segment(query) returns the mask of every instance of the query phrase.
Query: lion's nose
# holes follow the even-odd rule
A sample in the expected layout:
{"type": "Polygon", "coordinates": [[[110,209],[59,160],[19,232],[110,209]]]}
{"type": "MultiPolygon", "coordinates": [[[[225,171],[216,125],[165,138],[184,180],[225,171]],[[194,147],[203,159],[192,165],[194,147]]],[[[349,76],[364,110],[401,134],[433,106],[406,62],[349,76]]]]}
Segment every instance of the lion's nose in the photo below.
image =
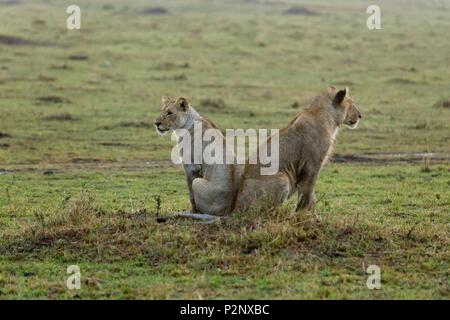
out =
{"type": "Polygon", "coordinates": [[[362,114],[360,112],[359,114],[359,118],[361,119],[362,118],[362,114]]]}
{"type": "Polygon", "coordinates": [[[157,126],[161,125],[161,122],[157,121],[155,121],[155,125],[157,126]]]}

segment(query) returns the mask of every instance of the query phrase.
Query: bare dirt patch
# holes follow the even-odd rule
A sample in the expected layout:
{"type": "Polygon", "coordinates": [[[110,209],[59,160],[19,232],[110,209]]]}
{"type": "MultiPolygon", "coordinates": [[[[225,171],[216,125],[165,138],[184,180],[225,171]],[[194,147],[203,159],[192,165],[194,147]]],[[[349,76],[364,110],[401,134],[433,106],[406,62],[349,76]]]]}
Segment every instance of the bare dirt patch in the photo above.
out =
{"type": "Polygon", "coordinates": [[[51,46],[51,44],[45,42],[41,42],[29,40],[20,37],[14,36],[4,35],[0,35],[0,45],[17,46],[51,46]]]}
{"type": "Polygon", "coordinates": [[[450,109],[450,99],[448,100],[441,100],[437,102],[432,106],[435,108],[443,108],[450,109]]]}
{"type": "Polygon", "coordinates": [[[41,19],[34,19],[33,22],[34,25],[39,26],[45,26],[47,24],[45,20],[41,19]]]}
{"type": "Polygon", "coordinates": [[[9,6],[15,6],[22,5],[23,3],[22,1],[18,0],[2,0],[4,1],[0,1],[0,5],[9,6]]]}
{"type": "Polygon", "coordinates": [[[303,6],[296,6],[283,11],[283,15],[296,15],[311,16],[315,16],[319,15],[319,13],[308,8],[303,6]]]}
{"type": "Polygon", "coordinates": [[[338,163],[355,163],[390,164],[407,163],[411,163],[416,164],[423,163],[424,159],[427,159],[436,163],[449,163],[449,155],[442,153],[378,153],[376,154],[343,155],[335,154],[330,161],[338,163]]]}
{"type": "Polygon", "coordinates": [[[207,109],[222,110],[226,108],[226,104],[224,100],[220,98],[207,98],[200,100],[200,106],[203,108],[207,109]]]}
{"type": "Polygon", "coordinates": [[[104,143],[99,143],[99,145],[109,147],[131,147],[131,145],[130,144],[122,143],[114,143],[106,142],[104,143]]]}
{"type": "Polygon", "coordinates": [[[69,113],[65,112],[64,113],[60,113],[51,115],[44,117],[44,120],[55,121],[74,121],[78,120],[78,118],[69,113]]]}
{"type": "MultiPolygon", "coordinates": [[[[169,169],[180,168],[180,166],[172,163],[170,160],[134,160],[120,161],[91,158],[74,158],[69,161],[38,164],[40,163],[30,164],[32,163],[17,164],[0,169],[2,173],[14,174],[20,172],[42,172],[46,170],[51,170],[54,172],[62,172],[100,170],[122,170],[139,172],[140,171],[152,169],[169,169]]],[[[351,163],[363,165],[378,165],[401,164],[424,164],[424,162],[430,164],[450,164],[450,158],[448,154],[442,153],[380,153],[378,154],[370,154],[348,155],[335,154],[330,161],[333,163],[351,163]]],[[[117,147],[123,146],[118,142],[117,147]]],[[[130,146],[123,144],[124,148],[130,146]]]]}
{"type": "Polygon", "coordinates": [[[65,103],[69,102],[69,100],[58,96],[41,96],[43,97],[38,97],[37,100],[40,104],[58,104],[65,103]]]}
{"type": "Polygon", "coordinates": [[[152,77],[149,79],[156,81],[186,81],[188,78],[186,74],[183,73],[181,74],[171,76],[161,77],[152,77]]]}
{"type": "Polygon", "coordinates": [[[171,14],[169,12],[166,8],[162,7],[148,7],[143,9],[138,12],[141,15],[167,15],[171,14]]]}
{"type": "Polygon", "coordinates": [[[71,67],[66,64],[62,64],[60,65],[53,65],[48,69],[53,70],[66,70],[71,69],[69,68],[71,67]]]}
{"type": "Polygon", "coordinates": [[[423,81],[417,81],[406,78],[393,78],[388,80],[387,79],[386,83],[397,84],[409,85],[422,84],[427,84],[427,82],[423,81]]]}
{"type": "Polygon", "coordinates": [[[181,69],[185,69],[190,68],[190,64],[186,62],[184,63],[165,62],[159,64],[154,67],[153,68],[153,69],[158,70],[166,70],[181,69]]]}
{"type": "Polygon", "coordinates": [[[67,57],[68,60],[83,61],[85,61],[89,59],[90,58],[86,55],[71,55],[67,57]]]}
{"type": "Polygon", "coordinates": [[[37,80],[43,82],[52,82],[56,81],[56,78],[54,77],[49,76],[45,75],[42,75],[42,74],[38,76],[37,80]]]}

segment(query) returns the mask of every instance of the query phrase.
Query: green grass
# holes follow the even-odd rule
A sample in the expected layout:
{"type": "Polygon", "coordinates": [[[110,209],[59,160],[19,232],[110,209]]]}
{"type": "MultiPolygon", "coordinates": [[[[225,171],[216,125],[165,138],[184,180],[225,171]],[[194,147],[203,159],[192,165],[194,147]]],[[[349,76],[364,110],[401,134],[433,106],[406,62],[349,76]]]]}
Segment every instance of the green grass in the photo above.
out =
{"type": "Polygon", "coordinates": [[[364,116],[357,130],[341,130],[334,152],[345,155],[433,152],[449,157],[450,108],[448,54],[450,50],[448,9],[432,1],[381,1],[382,30],[369,31],[366,27],[368,1],[301,1],[318,16],[288,16],[281,13],[299,2],[194,0],[146,1],[76,1],[82,10],[82,31],[69,31],[65,28],[66,8],[71,1],[35,1],[12,6],[0,4],[0,33],[50,45],[0,45],[0,174],[0,208],[0,298],[316,298],[386,298],[449,298],[450,171],[449,162],[416,164],[331,164],[325,167],[317,186],[319,202],[315,210],[321,221],[293,213],[294,199],[277,212],[256,208],[244,217],[235,216],[217,225],[155,223],[156,196],[162,196],[161,214],[190,207],[182,169],[168,164],[172,145],[168,136],[159,138],[151,126],[159,111],[161,95],[186,96],[194,107],[222,128],[279,128],[285,125],[320,91],[329,85],[347,86],[364,116]],[[73,292],[65,289],[66,269],[71,263],[81,266],[83,289],[73,292]],[[381,266],[382,290],[367,290],[365,269],[370,263],[381,266]],[[144,7],[164,5],[171,15],[153,16],[138,14],[144,7]],[[202,99],[223,99],[226,107],[219,109],[201,104],[202,99]],[[87,56],[85,60],[75,60],[70,56],[87,56]],[[291,107],[297,100],[301,108],[291,107]],[[60,98],[53,102],[45,97],[60,98]]]}
{"type": "Polygon", "coordinates": [[[418,166],[387,166],[329,165],[324,171],[317,188],[319,201],[315,212],[322,218],[319,223],[306,214],[293,214],[293,200],[279,211],[255,210],[244,216],[235,216],[217,225],[201,225],[189,223],[156,223],[155,201],[150,195],[163,191],[161,214],[188,207],[187,194],[178,169],[161,172],[121,172],[59,173],[49,176],[33,173],[0,176],[0,186],[9,190],[0,196],[0,207],[4,213],[1,224],[4,229],[0,244],[2,296],[9,298],[228,298],[448,298],[449,225],[448,220],[450,173],[445,167],[434,167],[431,172],[421,173],[418,166]],[[82,289],[73,293],[65,288],[66,268],[73,263],[79,265],[82,273],[82,289]],[[368,290],[365,285],[367,278],[363,268],[371,264],[380,266],[382,273],[382,289],[374,291],[368,290]],[[158,181],[168,181],[163,188],[158,181]]]}

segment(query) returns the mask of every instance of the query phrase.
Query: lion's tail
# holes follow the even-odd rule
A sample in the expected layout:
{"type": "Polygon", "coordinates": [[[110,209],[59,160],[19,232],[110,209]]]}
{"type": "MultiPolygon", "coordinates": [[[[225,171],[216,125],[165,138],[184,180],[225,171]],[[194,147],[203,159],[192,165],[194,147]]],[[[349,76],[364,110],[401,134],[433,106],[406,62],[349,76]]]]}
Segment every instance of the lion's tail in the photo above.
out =
{"type": "Polygon", "coordinates": [[[212,215],[206,214],[193,213],[188,211],[183,211],[179,212],[172,212],[169,216],[168,214],[167,218],[188,218],[196,220],[200,220],[203,223],[212,223],[220,221],[220,217],[212,215]]]}

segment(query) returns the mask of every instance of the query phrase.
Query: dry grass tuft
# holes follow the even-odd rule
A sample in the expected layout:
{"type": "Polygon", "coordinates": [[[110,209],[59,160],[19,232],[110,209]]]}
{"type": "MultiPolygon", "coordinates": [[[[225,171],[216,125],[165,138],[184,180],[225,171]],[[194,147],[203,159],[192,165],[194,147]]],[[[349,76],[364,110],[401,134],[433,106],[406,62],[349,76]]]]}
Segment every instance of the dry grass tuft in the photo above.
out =
{"type": "MultiPolygon", "coordinates": [[[[53,248],[49,254],[76,253],[78,257],[107,261],[126,258],[137,255],[147,257],[150,264],[154,266],[169,262],[181,264],[200,264],[199,257],[214,257],[219,254],[226,260],[236,256],[254,256],[258,259],[284,251],[308,254],[323,254],[333,256],[346,256],[357,248],[368,246],[361,242],[368,226],[363,226],[353,220],[332,219],[325,222],[318,222],[311,213],[296,213],[289,204],[277,209],[273,209],[263,204],[258,204],[244,215],[233,215],[218,224],[204,225],[193,222],[188,224],[171,220],[163,224],[158,223],[156,214],[145,211],[125,212],[106,212],[99,210],[92,194],[83,192],[68,201],[61,207],[50,213],[35,215],[35,220],[14,233],[3,237],[5,245],[0,251],[4,254],[12,254],[21,255],[53,248]]],[[[245,264],[247,269],[252,265],[245,264]]]]}
{"type": "Polygon", "coordinates": [[[450,99],[446,100],[441,100],[437,102],[432,106],[435,108],[444,108],[449,109],[450,107],[450,99]]]}

